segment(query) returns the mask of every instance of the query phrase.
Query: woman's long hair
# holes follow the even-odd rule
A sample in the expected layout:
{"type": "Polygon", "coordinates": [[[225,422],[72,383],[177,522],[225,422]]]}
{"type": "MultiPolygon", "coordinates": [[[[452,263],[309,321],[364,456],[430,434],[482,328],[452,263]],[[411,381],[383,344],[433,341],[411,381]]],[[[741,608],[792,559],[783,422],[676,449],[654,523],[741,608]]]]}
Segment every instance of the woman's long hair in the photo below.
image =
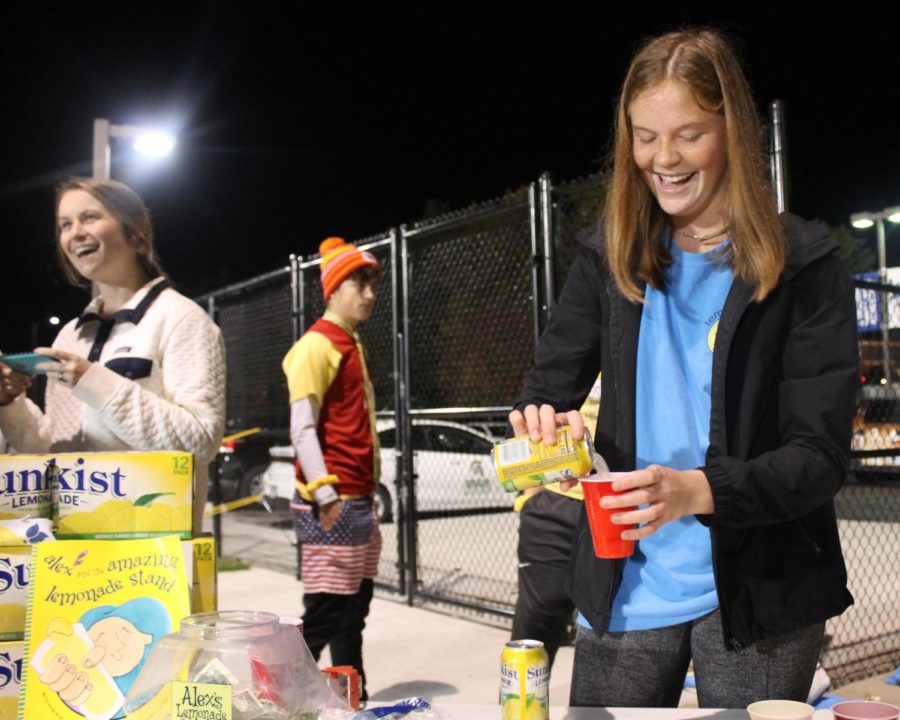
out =
{"type": "Polygon", "coordinates": [[[638,278],[661,290],[665,285],[665,270],[672,260],[660,239],[668,220],[647,185],[633,159],[633,135],[628,109],[637,96],[671,78],[685,84],[702,110],[724,116],[726,129],[726,220],[731,240],[723,254],[736,276],[755,287],[755,299],[762,300],[776,285],[785,263],[785,243],[775,201],[767,176],[763,132],[760,119],[738,57],[728,40],[717,31],[705,29],[674,32],[648,40],[632,60],[620,94],[615,122],[611,181],[605,198],[604,219],[609,267],[621,292],[633,302],[643,301],[638,278]]]}
{"type": "MultiPolygon", "coordinates": [[[[70,190],[81,190],[88,193],[102,204],[121,225],[127,242],[135,247],[138,264],[149,280],[166,274],[155,251],[153,231],[149,213],[141,198],[125,184],[113,180],[79,177],[73,177],[63,181],[56,186],[55,205],[58,211],[60,201],[63,195],[70,190]]],[[[66,278],[74,285],[84,284],[84,279],[73,266],[57,241],[57,253],[66,278]]]]}

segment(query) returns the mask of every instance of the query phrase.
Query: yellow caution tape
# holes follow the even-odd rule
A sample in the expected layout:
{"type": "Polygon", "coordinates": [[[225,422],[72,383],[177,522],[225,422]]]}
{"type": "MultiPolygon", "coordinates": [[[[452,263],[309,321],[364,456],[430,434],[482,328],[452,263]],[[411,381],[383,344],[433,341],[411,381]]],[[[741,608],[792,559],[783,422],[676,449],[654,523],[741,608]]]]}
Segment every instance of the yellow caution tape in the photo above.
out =
{"type": "Polygon", "coordinates": [[[220,444],[223,443],[236,440],[262,431],[262,427],[255,427],[245,430],[241,431],[237,433],[223,437],[220,444]]]}
{"type": "Polygon", "coordinates": [[[259,502],[263,499],[264,494],[259,494],[250,496],[219,504],[205,510],[204,516],[209,517],[220,514],[242,507],[259,502]]]}

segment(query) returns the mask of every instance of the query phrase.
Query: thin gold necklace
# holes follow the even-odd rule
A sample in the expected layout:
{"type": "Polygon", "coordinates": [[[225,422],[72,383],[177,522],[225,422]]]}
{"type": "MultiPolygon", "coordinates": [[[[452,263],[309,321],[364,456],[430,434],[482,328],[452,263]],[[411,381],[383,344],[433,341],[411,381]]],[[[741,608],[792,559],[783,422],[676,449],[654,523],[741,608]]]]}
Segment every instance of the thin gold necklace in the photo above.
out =
{"type": "Polygon", "coordinates": [[[714,232],[703,235],[697,235],[684,230],[677,230],[678,233],[695,240],[699,242],[703,242],[717,237],[727,233],[729,229],[727,225],[714,232]]]}

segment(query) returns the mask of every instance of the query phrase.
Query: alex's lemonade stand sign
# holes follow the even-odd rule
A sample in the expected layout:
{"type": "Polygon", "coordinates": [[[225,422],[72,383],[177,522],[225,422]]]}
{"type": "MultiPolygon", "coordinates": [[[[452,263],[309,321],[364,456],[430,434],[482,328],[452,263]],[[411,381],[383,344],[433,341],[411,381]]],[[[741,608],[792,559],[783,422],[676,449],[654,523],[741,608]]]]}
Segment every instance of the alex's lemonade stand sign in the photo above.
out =
{"type": "Polygon", "coordinates": [[[177,536],[164,537],[110,542],[99,540],[70,540],[40,543],[34,547],[33,569],[25,637],[24,688],[18,713],[23,718],[110,720],[124,716],[123,701],[158,640],[173,631],[190,610],[182,547],[177,536]]]}
{"type": "Polygon", "coordinates": [[[53,517],[58,526],[56,538],[91,538],[118,539],[176,534],[185,539],[190,539],[192,528],[192,455],[180,452],[123,453],[62,453],[51,455],[16,455],[0,456],[0,519],[26,516],[53,517]]]}
{"type": "Polygon", "coordinates": [[[195,682],[172,681],[171,686],[170,720],[232,720],[232,687],[228,684],[218,684],[195,682]]]}

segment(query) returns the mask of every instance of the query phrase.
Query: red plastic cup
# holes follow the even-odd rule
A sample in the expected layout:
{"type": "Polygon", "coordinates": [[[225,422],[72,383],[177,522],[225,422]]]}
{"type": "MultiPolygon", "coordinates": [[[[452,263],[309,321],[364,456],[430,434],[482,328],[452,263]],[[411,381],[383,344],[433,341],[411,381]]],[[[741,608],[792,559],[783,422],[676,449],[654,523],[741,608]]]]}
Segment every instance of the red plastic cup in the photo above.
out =
{"type": "Polygon", "coordinates": [[[621,525],[612,523],[611,516],[635,508],[625,508],[607,509],[600,506],[601,499],[606,496],[619,494],[612,489],[613,479],[625,473],[611,473],[607,474],[584,477],[580,479],[596,557],[609,559],[630,557],[634,551],[634,541],[622,539],[621,535],[623,531],[636,528],[636,524],[621,525]]]}
{"type": "Polygon", "coordinates": [[[900,708],[888,703],[872,701],[846,701],[835,704],[831,707],[835,720],[898,720],[900,716],[900,708]]]}

